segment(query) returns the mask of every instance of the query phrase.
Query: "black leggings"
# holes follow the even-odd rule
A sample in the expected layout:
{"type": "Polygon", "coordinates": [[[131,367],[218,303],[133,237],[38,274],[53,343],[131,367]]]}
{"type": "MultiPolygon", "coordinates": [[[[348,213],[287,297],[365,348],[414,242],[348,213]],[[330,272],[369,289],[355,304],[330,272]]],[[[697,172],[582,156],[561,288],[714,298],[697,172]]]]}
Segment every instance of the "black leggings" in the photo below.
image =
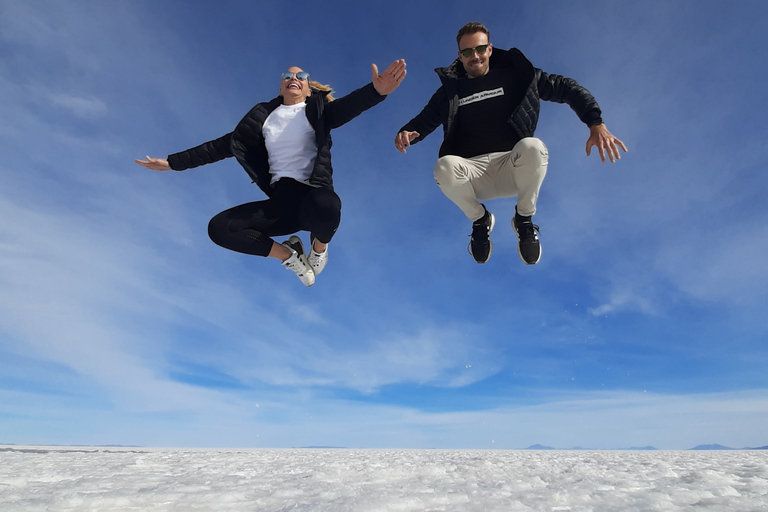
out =
{"type": "Polygon", "coordinates": [[[309,231],[313,237],[324,243],[330,242],[340,223],[341,213],[341,201],[337,194],[329,188],[323,187],[316,188],[288,178],[282,178],[273,185],[274,192],[269,199],[240,205],[224,211],[212,218],[208,228],[209,236],[213,242],[225,248],[242,253],[267,257],[273,245],[272,236],[281,236],[295,233],[299,231],[309,231]]]}

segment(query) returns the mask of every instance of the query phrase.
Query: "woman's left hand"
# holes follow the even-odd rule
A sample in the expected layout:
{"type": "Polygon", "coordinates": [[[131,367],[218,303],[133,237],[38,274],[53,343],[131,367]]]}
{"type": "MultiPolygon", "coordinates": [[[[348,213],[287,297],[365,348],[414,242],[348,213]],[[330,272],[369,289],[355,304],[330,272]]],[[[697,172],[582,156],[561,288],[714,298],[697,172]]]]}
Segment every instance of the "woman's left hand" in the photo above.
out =
{"type": "Polygon", "coordinates": [[[404,59],[394,61],[383,73],[379,74],[376,64],[371,65],[373,74],[372,79],[373,86],[380,95],[388,95],[396,89],[404,78],[406,74],[406,64],[404,59]]]}

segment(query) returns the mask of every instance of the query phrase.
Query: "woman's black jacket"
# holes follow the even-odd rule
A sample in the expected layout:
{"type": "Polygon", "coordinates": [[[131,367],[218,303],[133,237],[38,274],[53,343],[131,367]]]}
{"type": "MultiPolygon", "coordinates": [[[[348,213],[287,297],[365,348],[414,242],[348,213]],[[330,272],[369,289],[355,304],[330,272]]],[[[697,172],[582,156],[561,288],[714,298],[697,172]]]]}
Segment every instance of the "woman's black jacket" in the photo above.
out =
{"type": "MultiPolygon", "coordinates": [[[[181,152],[169,155],[167,159],[171,168],[180,171],[215,162],[234,156],[251,178],[268,196],[272,196],[271,178],[266,147],[262,131],[264,123],[269,114],[283,103],[283,98],[279,96],[266,103],[259,103],[250,110],[237,125],[233,131],[219,138],[181,152]]],[[[378,93],[371,83],[343,97],[330,101],[326,98],[327,92],[314,90],[307,100],[306,114],[309,122],[314,129],[317,148],[317,155],[309,180],[310,185],[333,188],[331,156],[332,139],[330,131],[352,120],[366,110],[378,104],[386,98],[378,93]]]]}

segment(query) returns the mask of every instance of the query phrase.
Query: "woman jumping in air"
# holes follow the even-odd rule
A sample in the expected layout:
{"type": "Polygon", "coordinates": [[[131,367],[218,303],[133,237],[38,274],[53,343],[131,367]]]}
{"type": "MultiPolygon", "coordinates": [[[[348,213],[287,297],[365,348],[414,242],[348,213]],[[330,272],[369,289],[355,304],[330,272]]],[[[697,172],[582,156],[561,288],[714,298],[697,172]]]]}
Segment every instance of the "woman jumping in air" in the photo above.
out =
{"type": "Polygon", "coordinates": [[[331,130],[343,125],[382,101],[399,86],[406,74],[405,60],[396,60],[380,75],[374,63],[371,83],[341,98],[333,99],[330,87],[309,80],[309,74],[298,67],[292,67],[282,74],[279,96],[267,102],[255,105],[230,133],[196,147],[170,155],[165,159],[148,157],[144,160],[134,160],[137,164],[155,171],[184,170],[215,162],[234,156],[269,199],[239,205],[218,214],[209,223],[209,236],[217,245],[242,253],[279,259],[286,268],[294,271],[305,286],[312,286],[327,262],[328,246],[340,223],[342,203],[333,188],[331,157],[331,130]],[[305,255],[301,238],[293,236],[280,244],[270,237],[289,235],[299,231],[310,231],[310,253],[305,255]]]}

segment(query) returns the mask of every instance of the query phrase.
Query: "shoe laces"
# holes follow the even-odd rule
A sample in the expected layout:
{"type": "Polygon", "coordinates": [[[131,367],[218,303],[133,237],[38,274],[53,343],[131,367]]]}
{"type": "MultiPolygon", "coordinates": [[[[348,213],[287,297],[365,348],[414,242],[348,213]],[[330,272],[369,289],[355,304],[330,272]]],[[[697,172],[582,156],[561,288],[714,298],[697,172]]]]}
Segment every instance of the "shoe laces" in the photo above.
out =
{"type": "Polygon", "coordinates": [[[300,275],[304,273],[305,270],[301,262],[297,260],[298,261],[290,262],[286,262],[285,265],[286,268],[300,275]]]}
{"type": "Polygon", "coordinates": [[[315,252],[313,248],[309,253],[308,259],[310,266],[314,267],[319,265],[327,259],[327,250],[321,253],[315,252]]]}
{"type": "Polygon", "coordinates": [[[294,252],[283,264],[286,268],[300,275],[306,273],[306,266],[300,258],[298,254],[294,252]]]}
{"type": "Polygon", "coordinates": [[[534,224],[531,220],[521,220],[517,225],[518,230],[518,234],[521,240],[537,240],[537,232],[540,233],[540,229],[538,225],[534,224]]]}

